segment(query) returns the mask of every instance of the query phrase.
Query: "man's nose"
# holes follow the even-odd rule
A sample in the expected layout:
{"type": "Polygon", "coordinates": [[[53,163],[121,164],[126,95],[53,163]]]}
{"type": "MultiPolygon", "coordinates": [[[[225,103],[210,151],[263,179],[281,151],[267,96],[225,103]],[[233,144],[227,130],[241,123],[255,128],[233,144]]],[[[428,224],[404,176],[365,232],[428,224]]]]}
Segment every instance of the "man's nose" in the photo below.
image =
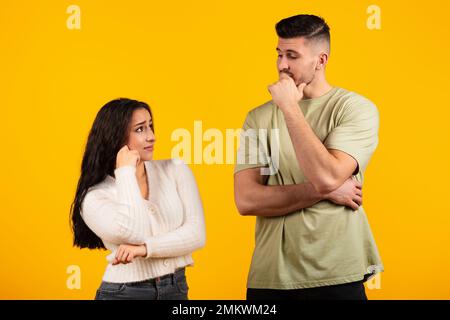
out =
{"type": "Polygon", "coordinates": [[[281,57],[279,60],[278,65],[278,70],[281,71],[287,69],[285,70],[289,70],[289,65],[286,58],[285,57],[281,57]]]}

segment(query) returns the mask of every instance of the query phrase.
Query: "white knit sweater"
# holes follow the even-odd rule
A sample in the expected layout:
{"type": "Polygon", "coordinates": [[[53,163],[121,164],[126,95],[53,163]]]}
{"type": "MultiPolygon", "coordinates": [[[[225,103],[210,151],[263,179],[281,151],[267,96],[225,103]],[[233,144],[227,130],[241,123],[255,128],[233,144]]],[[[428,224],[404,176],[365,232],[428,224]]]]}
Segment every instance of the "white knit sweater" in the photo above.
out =
{"type": "Polygon", "coordinates": [[[83,201],[81,213],[84,220],[90,229],[101,238],[106,248],[112,252],[107,258],[108,264],[103,277],[103,281],[120,283],[140,281],[172,273],[178,268],[194,264],[191,253],[205,245],[205,232],[203,208],[194,176],[188,166],[180,160],[176,159],[144,161],[149,185],[149,199],[143,199],[135,174],[136,170],[135,166],[124,166],[115,170],[115,179],[108,175],[104,181],[90,188],[83,201]],[[147,244],[147,257],[134,258],[133,263],[112,265],[117,248],[121,244],[147,244]]]}

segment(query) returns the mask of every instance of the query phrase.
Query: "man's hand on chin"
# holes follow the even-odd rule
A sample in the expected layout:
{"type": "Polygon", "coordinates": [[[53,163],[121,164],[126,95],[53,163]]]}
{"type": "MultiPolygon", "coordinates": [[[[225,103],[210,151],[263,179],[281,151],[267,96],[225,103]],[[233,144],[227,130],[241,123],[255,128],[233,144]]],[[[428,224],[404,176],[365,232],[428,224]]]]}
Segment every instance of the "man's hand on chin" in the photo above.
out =
{"type": "Polygon", "coordinates": [[[294,81],[290,76],[283,72],[281,72],[279,81],[278,81],[273,84],[268,86],[269,91],[275,104],[281,109],[284,114],[288,113],[298,108],[298,103],[303,97],[303,91],[307,84],[305,83],[301,83],[297,86],[294,81]]]}

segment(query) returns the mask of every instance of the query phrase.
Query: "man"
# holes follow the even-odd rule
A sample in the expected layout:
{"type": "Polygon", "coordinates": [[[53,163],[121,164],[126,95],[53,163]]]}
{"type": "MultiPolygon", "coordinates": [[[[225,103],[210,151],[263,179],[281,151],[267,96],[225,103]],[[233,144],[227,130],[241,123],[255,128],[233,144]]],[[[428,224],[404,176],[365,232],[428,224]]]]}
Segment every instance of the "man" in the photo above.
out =
{"type": "Polygon", "coordinates": [[[280,21],[276,24],[279,81],[269,86],[272,100],[250,111],[245,120],[234,178],[235,182],[235,203],[241,215],[257,215],[254,253],[247,282],[247,299],[367,299],[363,283],[377,271],[383,271],[383,266],[362,205],[362,188],[363,174],[370,158],[378,143],[378,112],[373,103],[360,95],[329,84],[325,76],[325,69],[330,53],[330,40],[329,27],[322,18],[311,15],[297,15],[280,21]],[[258,150],[247,148],[246,137],[258,150]],[[256,153],[257,161],[245,161],[248,157],[252,158],[256,153]],[[266,134],[247,134],[259,132],[261,128],[266,134]]]}

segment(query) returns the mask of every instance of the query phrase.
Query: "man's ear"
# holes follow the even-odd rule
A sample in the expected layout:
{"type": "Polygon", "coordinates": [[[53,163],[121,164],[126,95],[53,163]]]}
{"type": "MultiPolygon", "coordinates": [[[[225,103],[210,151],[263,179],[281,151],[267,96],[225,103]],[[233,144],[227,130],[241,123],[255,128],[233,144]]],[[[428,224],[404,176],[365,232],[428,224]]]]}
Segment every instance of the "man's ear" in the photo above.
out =
{"type": "Polygon", "coordinates": [[[327,63],[328,59],[328,54],[325,52],[321,52],[319,55],[319,57],[316,66],[316,70],[320,70],[324,69],[327,63]]]}

